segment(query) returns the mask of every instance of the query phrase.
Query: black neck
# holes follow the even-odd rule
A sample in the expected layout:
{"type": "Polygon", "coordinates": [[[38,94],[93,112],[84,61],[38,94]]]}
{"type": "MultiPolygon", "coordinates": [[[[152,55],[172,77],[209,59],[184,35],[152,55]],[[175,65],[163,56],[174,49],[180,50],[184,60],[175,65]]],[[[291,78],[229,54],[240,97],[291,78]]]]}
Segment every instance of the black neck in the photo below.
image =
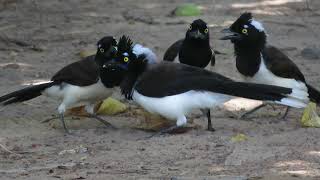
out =
{"type": "Polygon", "coordinates": [[[146,70],[147,66],[147,62],[148,61],[139,59],[134,62],[132,62],[129,66],[128,71],[125,76],[123,80],[120,85],[120,88],[123,95],[128,99],[132,99],[132,95],[134,87],[135,84],[141,74],[146,70]]]}
{"type": "Polygon", "coordinates": [[[236,43],[235,42],[234,47],[236,59],[236,65],[237,69],[242,75],[251,77],[255,75],[258,71],[261,63],[261,53],[264,48],[264,44],[263,46],[247,46],[239,45],[236,43]]]}
{"type": "Polygon", "coordinates": [[[189,38],[185,38],[184,44],[185,43],[190,44],[196,46],[201,46],[201,47],[205,46],[209,46],[209,38],[205,39],[197,39],[189,38]]]}

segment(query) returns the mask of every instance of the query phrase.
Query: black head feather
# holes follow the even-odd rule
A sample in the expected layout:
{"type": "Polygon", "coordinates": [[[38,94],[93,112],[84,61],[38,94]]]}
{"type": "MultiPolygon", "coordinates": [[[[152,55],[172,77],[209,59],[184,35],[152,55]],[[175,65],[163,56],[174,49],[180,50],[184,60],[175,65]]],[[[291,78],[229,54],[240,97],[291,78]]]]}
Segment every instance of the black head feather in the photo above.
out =
{"type": "Polygon", "coordinates": [[[186,39],[189,40],[204,41],[202,40],[208,41],[209,39],[209,30],[207,26],[207,23],[205,22],[201,19],[196,19],[198,20],[195,20],[190,24],[188,29],[186,33],[186,39]]]}
{"type": "Polygon", "coordinates": [[[118,55],[127,52],[127,53],[132,52],[133,47],[133,43],[131,39],[127,36],[124,35],[120,37],[118,44],[118,55]]]}
{"type": "Polygon", "coordinates": [[[117,51],[117,42],[114,37],[110,36],[106,36],[102,38],[97,42],[97,50],[95,58],[96,62],[100,67],[106,62],[110,60],[116,55],[117,51]]]}
{"type": "Polygon", "coordinates": [[[124,79],[120,84],[121,92],[127,99],[132,99],[132,95],[134,86],[139,76],[144,72],[146,68],[148,63],[145,55],[143,54],[135,58],[130,61],[127,74],[124,79]]]}
{"type": "Polygon", "coordinates": [[[233,43],[240,48],[255,49],[260,49],[260,50],[265,46],[266,42],[266,34],[264,29],[261,23],[253,19],[252,15],[250,12],[246,12],[242,14],[241,14],[239,18],[224,32],[231,33],[231,34],[220,39],[225,40],[226,40],[230,39],[232,43],[233,43]]]}

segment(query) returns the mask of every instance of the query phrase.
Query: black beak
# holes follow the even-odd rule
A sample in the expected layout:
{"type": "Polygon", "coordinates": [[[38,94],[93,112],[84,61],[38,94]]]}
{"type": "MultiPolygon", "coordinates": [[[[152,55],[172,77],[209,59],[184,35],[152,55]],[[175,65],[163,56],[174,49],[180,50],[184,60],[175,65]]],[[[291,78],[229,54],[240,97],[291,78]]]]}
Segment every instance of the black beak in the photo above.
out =
{"type": "Polygon", "coordinates": [[[112,60],[105,63],[104,63],[102,67],[105,69],[113,71],[115,71],[117,67],[117,65],[113,59],[112,60]]]}
{"type": "Polygon", "coordinates": [[[228,34],[228,35],[221,37],[220,40],[240,40],[242,39],[242,35],[238,33],[234,32],[229,28],[225,28],[227,29],[223,29],[221,32],[221,33],[225,33],[228,34]]]}
{"type": "Polygon", "coordinates": [[[190,36],[195,39],[203,39],[206,37],[198,30],[190,32],[190,36]]]}

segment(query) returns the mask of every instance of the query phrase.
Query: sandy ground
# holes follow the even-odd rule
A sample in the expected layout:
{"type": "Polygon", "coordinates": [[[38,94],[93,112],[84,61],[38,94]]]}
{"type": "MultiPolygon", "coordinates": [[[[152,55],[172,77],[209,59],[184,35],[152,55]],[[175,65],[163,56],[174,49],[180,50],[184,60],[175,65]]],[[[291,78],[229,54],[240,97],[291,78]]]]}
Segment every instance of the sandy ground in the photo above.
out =
{"type": "MultiPolygon", "coordinates": [[[[276,179],[320,179],[320,130],[311,128],[302,128],[299,122],[302,110],[292,110],[287,120],[281,120],[277,114],[283,112],[284,108],[277,105],[275,113],[270,106],[251,116],[249,121],[239,120],[232,115],[240,113],[223,110],[212,111],[213,122],[217,131],[212,133],[205,130],[206,122],[204,117],[190,116],[199,127],[183,134],[167,135],[144,140],[151,133],[130,128],[131,123],[138,118],[124,114],[106,118],[120,129],[116,130],[106,128],[92,119],[69,118],[68,123],[72,130],[73,135],[64,135],[58,120],[51,123],[39,123],[56,113],[57,101],[41,97],[22,104],[0,108],[0,179],[160,179],[276,179]],[[230,138],[241,132],[248,136],[248,141],[232,142],[230,138]],[[14,153],[5,152],[5,147],[14,153]]],[[[54,0],[2,0],[0,6],[0,95],[20,88],[23,84],[48,79],[63,66],[79,59],[79,52],[83,49],[94,49],[96,41],[104,35],[113,35],[117,37],[123,34],[129,35],[137,42],[143,43],[154,50],[161,59],[166,48],[175,40],[184,36],[187,25],[197,17],[169,17],[170,12],[182,1],[172,0],[161,1],[155,0],[106,0],[70,0],[66,1],[54,0]]],[[[320,59],[310,60],[303,57],[300,52],[307,47],[319,47],[320,17],[320,1],[309,1],[311,10],[307,10],[305,0],[205,0],[197,2],[204,8],[201,17],[210,24],[211,42],[215,48],[228,54],[218,56],[215,71],[238,80],[235,67],[232,47],[230,43],[216,40],[221,36],[220,30],[231,23],[242,11],[251,11],[255,13],[255,17],[263,21],[269,35],[269,42],[283,49],[299,66],[310,83],[319,89],[320,59]]],[[[124,100],[117,95],[114,97],[124,100]]]]}

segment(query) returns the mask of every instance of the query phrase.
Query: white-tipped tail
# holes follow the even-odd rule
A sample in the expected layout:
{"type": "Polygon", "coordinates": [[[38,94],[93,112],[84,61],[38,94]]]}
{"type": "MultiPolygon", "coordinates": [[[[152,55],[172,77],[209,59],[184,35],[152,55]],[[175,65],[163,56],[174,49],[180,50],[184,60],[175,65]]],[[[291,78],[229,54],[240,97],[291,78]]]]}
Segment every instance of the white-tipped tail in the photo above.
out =
{"type": "Polygon", "coordinates": [[[276,103],[292,107],[297,108],[303,108],[307,106],[307,103],[304,102],[294,98],[285,98],[281,99],[281,101],[276,101],[276,103]]]}
{"type": "Polygon", "coordinates": [[[306,91],[299,89],[292,89],[292,93],[290,94],[285,98],[281,99],[281,101],[277,101],[276,103],[277,103],[288,106],[298,108],[302,108],[306,107],[309,102],[309,95],[306,91]]]}
{"type": "Polygon", "coordinates": [[[292,89],[292,93],[287,96],[293,98],[294,98],[302,101],[308,103],[309,101],[309,93],[304,90],[298,89],[292,89]]]}

